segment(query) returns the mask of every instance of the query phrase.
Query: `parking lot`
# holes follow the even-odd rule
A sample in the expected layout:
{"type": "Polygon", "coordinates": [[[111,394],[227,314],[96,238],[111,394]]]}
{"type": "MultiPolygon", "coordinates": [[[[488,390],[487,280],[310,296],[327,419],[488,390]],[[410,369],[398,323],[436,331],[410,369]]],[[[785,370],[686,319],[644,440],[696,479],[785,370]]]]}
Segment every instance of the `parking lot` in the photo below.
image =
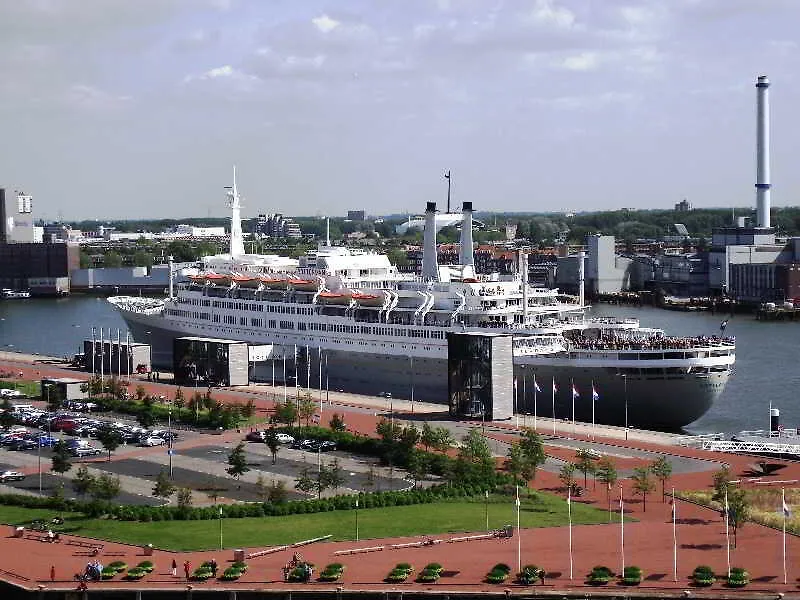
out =
{"type": "Polygon", "coordinates": [[[171,462],[173,484],[193,490],[193,504],[199,506],[222,501],[260,501],[265,493],[255,484],[260,477],[268,486],[273,482],[283,482],[289,499],[299,499],[308,496],[295,490],[296,480],[305,468],[313,478],[319,465],[330,465],[337,460],[344,482],[339,489],[324,494],[405,489],[411,485],[401,470],[381,467],[374,458],[354,456],[312,440],[292,444],[290,438],[282,438],[274,465],[269,447],[256,435],[233,431],[220,434],[181,429],[168,430],[160,423],[147,431],[128,418],[63,411],[52,413],[33,408],[16,413],[18,424],[0,436],[0,471],[18,471],[23,477],[17,481],[0,481],[0,493],[40,494],[39,471],[41,463],[41,494],[50,495],[62,484],[66,498],[76,497],[72,482],[78,465],[85,465],[92,476],[107,473],[119,476],[122,490],[115,502],[140,505],[164,503],[153,497],[152,489],[161,471],[169,472],[171,462]],[[240,442],[245,442],[248,471],[237,481],[227,474],[228,457],[233,447],[240,442]],[[61,439],[68,444],[72,469],[63,475],[50,472],[52,448],[61,439]],[[114,431],[120,444],[109,460],[101,442],[104,431],[114,431]]]}

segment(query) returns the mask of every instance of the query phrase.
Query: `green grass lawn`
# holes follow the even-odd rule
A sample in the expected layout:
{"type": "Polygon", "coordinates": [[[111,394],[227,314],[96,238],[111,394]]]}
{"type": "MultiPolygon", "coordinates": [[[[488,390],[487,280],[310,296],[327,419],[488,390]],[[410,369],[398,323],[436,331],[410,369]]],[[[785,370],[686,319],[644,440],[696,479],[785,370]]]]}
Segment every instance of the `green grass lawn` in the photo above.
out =
{"type": "MultiPolygon", "coordinates": [[[[444,534],[460,532],[480,532],[486,529],[485,506],[483,501],[461,501],[358,510],[359,537],[363,540],[370,538],[444,534]]],[[[127,522],[102,519],[87,519],[77,514],[65,514],[65,524],[60,530],[78,535],[134,544],[152,544],[159,548],[184,551],[219,548],[219,520],[192,521],[127,522]]],[[[224,547],[249,547],[279,545],[331,534],[334,540],[355,540],[356,510],[276,517],[227,519],[222,521],[224,547]]],[[[561,497],[540,493],[533,499],[522,501],[521,527],[545,527],[566,525],[567,519],[566,503],[561,497]]],[[[495,529],[507,524],[517,524],[514,504],[498,496],[489,503],[489,527],[495,529]]],[[[25,524],[36,518],[51,519],[55,511],[4,506],[0,506],[0,521],[15,524],[25,524]]],[[[608,523],[607,511],[574,502],[572,508],[573,524],[608,523]]]]}
{"type": "MultiPolygon", "coordinates": [[[[0,380],[0,388],[15,389],[25,394],[28,399],[39,399],[41,392],[40,382],[36,381],[30,381],[11,379],[0,380]]],[[[15,398],[16,403],[20,401],[15,398]]]]}

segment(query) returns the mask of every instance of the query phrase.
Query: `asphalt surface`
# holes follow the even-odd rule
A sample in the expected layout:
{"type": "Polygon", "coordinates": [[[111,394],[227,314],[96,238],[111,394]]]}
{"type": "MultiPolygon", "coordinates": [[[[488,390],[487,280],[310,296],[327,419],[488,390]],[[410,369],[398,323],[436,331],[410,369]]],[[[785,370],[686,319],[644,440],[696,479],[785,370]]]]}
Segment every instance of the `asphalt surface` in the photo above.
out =
{"type": "MultiPolygon", "coordinates": [[[[282,449],[283,453],[291,452],[299,458],[288,457],[278,454],[276,464],[272,464],[271,457],[266,457],[246,450],[246,460],[251,469],[258,469],[266,474],[272,473],[292,478],[297,478],[305,467],[316,470],[317,464],[317,453],[282,449]]],[[[398,476],[392,479],[377,476],[373,478],[374,485],[369,485],[367,473],[350,471],[345,469],[343,473],[345,480],[343,487],[359,491],[378,491],[399,490],[408,488],[411,484],[398,476]]],[[[179,451],[178,454],[213,462],[222,463],[227,463],[228,452],[215,446],[199,446],[190,449],[179,451]]],[[[328,464],[335,458],[344,459],[353,458],[351,455],[339,451],[323,453],[320,458],[324,464],[328,464]]]]}

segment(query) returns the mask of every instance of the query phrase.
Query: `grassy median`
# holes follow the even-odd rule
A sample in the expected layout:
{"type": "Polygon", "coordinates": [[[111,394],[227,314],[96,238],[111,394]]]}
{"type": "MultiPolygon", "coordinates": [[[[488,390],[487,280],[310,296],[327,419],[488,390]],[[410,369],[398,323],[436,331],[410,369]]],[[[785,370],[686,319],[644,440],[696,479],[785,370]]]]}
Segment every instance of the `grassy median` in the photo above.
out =
{"type": "MultiPolygon", "coordinates": [[[[430,504],[364,509],[358,511],[359,539],[444,534],[463,532],[480,532],[486,529],[486,510],[483,498],[477,498],[472,501],[462,499],[430,504]]],[[[65,513],[65,525],[53,529],[77,535],[138,545],[150,543],[158,548],[185,551],[219,548],[219,520],[131,522],[102,519],[88,519],[77,513],[65,513]]],[[[331,534],[333,540],[355,540],[356,510],[350,510],[264,518],[231,518],[222,520],[223,547],[254,547],[279,545],[331,534]]],[[[560,497],[543,492],[523,501],[520,517],[523,528],[561,526],[567,524],[566,502],[560,497]]],[[[514,503],[503,496],[489,498],[489,529],[495,529],[507,524],[517,524],[514,503]]],[[[50,519],[57,515],[51,510],[0,506],[0,521],[16,525],[24,525],[35,519],[50,519]]],[[[573,502],[572,511],[573,525],[608,523],[608,511],[573,502]]]]}

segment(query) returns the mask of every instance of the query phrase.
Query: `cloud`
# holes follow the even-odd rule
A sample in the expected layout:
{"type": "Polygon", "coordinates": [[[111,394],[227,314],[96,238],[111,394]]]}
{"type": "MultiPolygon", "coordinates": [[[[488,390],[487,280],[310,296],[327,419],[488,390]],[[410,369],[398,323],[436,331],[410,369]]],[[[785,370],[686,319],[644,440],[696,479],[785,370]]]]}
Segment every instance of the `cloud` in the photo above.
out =
{"type": "Polygon", "coordinates": [[[558,5],[555,0],[536,0],[534,8],[530,12],[529,16],[532,21],[546,26],[550,26],[562,29],[569,29],[575,24],[576,18],[575,14],[570,9],[558,5]]]}
{"type": "Polygon", "coordinates": [[[311,20],[312,24],[322,33],[328,33],[334,30],[340,26],[340,22],[330,17],[326,14],[324,14],[311,20]]]}
{"type": "Polygon", "coordinates": [[[598,67],[599,63],[598,53],[589,51],[567,57],[560,61],[559,66],[567,70],[576,71],[586,71],[593,70],[598,67]]]}
{"type": "Polygon", "coordinates": [[[112,110],[120,108],[129,103],[132,99],[130,96],[113,94],[94,86],[83,84],[74,84],[68,90],[66,96],[67,103],[75,107],[79,108],[95,110],[112,110]]]}

